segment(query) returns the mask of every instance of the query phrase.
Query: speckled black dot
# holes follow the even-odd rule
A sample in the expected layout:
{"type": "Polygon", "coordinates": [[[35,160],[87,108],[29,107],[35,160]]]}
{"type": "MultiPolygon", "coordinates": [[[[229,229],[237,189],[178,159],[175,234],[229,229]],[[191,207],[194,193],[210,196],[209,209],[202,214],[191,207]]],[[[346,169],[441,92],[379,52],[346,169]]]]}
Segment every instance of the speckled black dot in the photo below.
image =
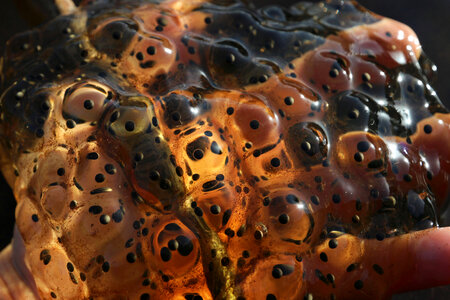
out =
{"type": "Polygon", "coordinates": [[[221,210],[219,205],[214,204],[214,206],[213,204],[210,208],[210,210],[213,215],[217,215],[221,213],[220,212],[221,210]]]}
{"type": "Polygon", "coordinates": [[[362,162],[364,159],[364,155],[360,152],[358,152],[354,154],[354,160],[357,162],[362,162]]]}
{"type": "Polygon", "coordinates": [[[267,300],[277,300],[276,296],[272,294],[267,294],[266,299],[267,300]]]}
{"type": "Polygon", "coordinates": [[[106,164],[104,168],[107,173],[111,175],[114,175],[116,172],[117,171],[114,165],[110,164],[106,164]]]}
{"type": "Polygon", "coordinates": [[[99,183],[104,182],[105,178],[106,177],[102,174],[100,173],[95,176],[95,181],[99,183]]]}
{"type": "Polygon", "coordinates": [[[43,129],[42,128],[38,128],[35,132],[36,137],[40,138],[44,136],[45,133],[43,129]]]}
{"type": "Polygon", "coordinates": [[[225,58],[226,62],[229,64],[234,64],[236,61],[236,56],[232,53],[228,53],[225,58]]]}
{"type": "Polygon", "coordinates": [[[374,271],[380,275],[383,275],[384,273],[384,271],[382,267],[377,264],[374,264],[373,267],[374,271]]]}
{"type": "Polygon", "coordinates": [[[199,160],[203,158],[204,154],[203,150],[199,149],[197,149],[193,152],[193,157],[194,155],[195,159],[199,160]]]}
{"type": "Polygon", "coordinates": [[[158,171],[154,170],[152,170],[151,172],[150,170],[149,177],[150,179],[154,181],[156,181],[160,179],[160,173],[158,171]]]}
{"type": "Polygon", "coordinates": [[[369,73],[363,73],[361,77],[364,82],[369,82],[371,79],[371,77],[369,73]]]}
{"type": "Polygon", "coordinates": [[[110,121],[112,123],[113,123],[120,117],[120,113],[119,111],[115,111],[111,114],[110,121]]]}
{"type": "Polygon", "coordinates": [[[274,167],[279,167],[281,163],[279,158],[272,158],[270,163],[272,163],[270,164],[274,167]]]}
{"type": "Polygon", "coordinates": [[[88,99],[84,101],[83,105],[86,110],[90,110],[94,108],[94,102],[92,100],[88,99]]]}
{"type": "Polygon", "coordinates": [[[218,155],[222,154],[222,151],[220,147],[217,143],[218,142],[213,141],[211,145],[211,148],[210,148],[212,152],[213,153],[218,155]]]}
{"type": "Polygon", "coordinates": [[[431,134],[432,132],[432,126],[428,124],[427,123],[424,127],[424,132],[427,134],[431,134]]]}
{"type": "Polygon", "coordinates": [[[50,263],[51,259],[51,255],[49,254],[48,253],[48,249],[46,253],[45,251],[47,250],[43,250],[41,253],[41,257],[44,264],[44,265],[48,265],[50,263]]]}
{"type": "Polygon", "coordinates": [[[255,130],[259,128],[260,125],[258,121],[256,120],[252,120],[250,123],[250,127],[255,130]]]}
{"type": "Polygon", "coordinates": [[[359,117],[360,113],[361,112],[357,109],[353,109],[349,111],[347,115],[349,119],[357,119],[359,117]]]}
{"type": "Polygon", "coordinates": [[[292,97],[286,97],[284,100],[285,104],[289,106],[292,105],[293,105],[294,102],[294,98],[292,97]]]}
{"type": "Polygon", "coordinates": [[[134,131],[135,127],[135,125],[133,121],[127,121],[125,124],[125,129],[129,132],[130,132],[134,131]]]}
{"type": "Polygon", "coordinates": [[[378,198],[380,194],[380,192],[375,188],[374,188],[370,190],[370,196],[373,198],[378,198]]]}
{"type": "Polygon", "coordinates": [[[261,240],[263,237],[264,236],[262,231],[258,230],[257,229],[254,233],[254,238],[257,240],[261,240]]]}
{"type": "Polygon", "coordinates": [[[150,55],[155,55],[156,53],[156,48],[153,46],[149,46],[147,49],[147,53],[150,55]]]}
{"type": "Polygon", "coordinates": [[[356,268],[356,264],[351,264],[347,267],[346,271],[349,272],[351,272],[355,270],[356,268]]]}
{"type": "Polygon", "coordinates": [[[171,261],[170,260],[172,256],[170,249],[166,247],[162,247],[160,251],[161,259],[165,262],[171,261]]]}
{"type": "Polygon", "coordinates": [[[70,209],[74,209],[77,208],[78,204],[77,206],[77,201],[76,200],[72,200],[69,205],[70,209]]]}
{"type": "Polygon", "coordinates": [[[172,187],[172,183],[167,179],[163,179],[161,180],[159,185],[161,189],[166,190],[170,189],[172,187]]]}
{"type": "Polygon", "coordinates": [[[68,262],[66,266],[68,271],[70,272],[74,272],[74,267],[72,263],[70,262],[68,262]]]}
{"type": "Polygon", "coordinates": [[[337,248],[338,244],[338,241],[335,239],[331,239],[328,244],[329,246],[329,248],[333,249],[337,248]]]}
{"type": "Polygon", "coordinates": [[[276,279],[278,279],[282,277],[283,275],[283,270],[281,268],[275,267],[272,270],[272,276],[276,279]]]}
{"type": "Polygon", "coordinates": [[[373,160],[368,163],[368,168],[375,169],[380,168],[382,167],[384,163],[383,159],[375,159],[377,160],[373,160]]]}
{"type": "Polygon", "coordinates": [[[286,224],[288,223],[290,219],[288,215],[286,214],[281,214],[278,219],[279,223],[282,224],[286,224]]]}
{"type": "Polygon", "coordinates": [[[120,210],[118,210],[111,215],[113,216],[111,216],[114,222],[119,223],[123,220],[123,214],[122,210],[118,209],[120,210]]]}
{"type": "Polygon", "coordinates": [[[140,229],[141,225],[141,223],[140,222],[136,220],[136,221],[133,222],[133,228],[136,230],[140,229]]]}
{"type": "Polygon", "coordinates": [[[98,153],[94,152],[89,153],[87,155],[87,159],[92,160],[97,160],[99,157],[98,153]]]}
{"type": "Polygon", "coordinates": [[[135,253],[131,252],[127,254],[126,258],[129,263],[133,263],[136,262],[137,257],[135,253]]]}
{"type": "Polygon", "coordinates": [[[129,248],[133,246],[134,242],[134,240],[135,239],[131,238],[127,240],[125,244],[125,248],[129,248]]]}
{"type": "Polygon", "coordinates": [[[178,236],[176,239],[177,243],[178,241],[179,246],[177,249],[179,254],[183,256],[188,256],[193,251],[194,247],[194,246],[191,240],[188,238],[184,236],[178,236]]]}
{"type": "Polygon", "coordinates": [[[135,154],[134,157],[134,161],[139,162],[143,160],[144,158],[144,154],[141,152],[139,152],[135,154]]]}
{"type": "Polygon", "coordinates": [[[140,299],[141,300],[150,300],[150,295],[147,293],[143,293],[145,294],[141,294],[140,299]]]}
{"type": "Polygon", "coordinates": [[[403,179],[405,182],[411,182],[412,180],[412,176],[409,174],[404,174],[403,179]]]}
{"type": "Polygon", "coordinates": [[[142,52],[138,52],[136,55],[136,58],[140,61],[142,61],[144,58],[144,54],[143,56],[142,52]]]}
{"type": "Polygon", "coordinates": [[[337,204],[337,203],[341,202],[341,196],[337,194],[334,194],[332,197],[333,202],[337,204]]]}
{"type": "Polygon", "coordinates": [[[355,289],[359,289],[358,290],[363,288],[363,281],[359,280],[357,280],[354,284],[355,289]]]}
{"type": "Polygon", "coordinates": [[[298,197],[294,196],[296,195],[290,194],[286,196],[286,201],[290,204],[298,204],[299,202],[299,201],[298,197]]]}
{"type": "Polygon", "coordinates": [[[221,260],[221,265],[224,266],[228,266],[230,262],[230,259],[227,257],[223,257],[221,260]]]}
{"type": "Polygon", "coordinates": [[[142,234],[143,236],[147,236],[149,232],[149,229],[147,228],[143,228],[142,230],[142,234]]]}
{"type": "Polygon", "coordinates": [[[95,205],[90,207],[89,208],[89,212],[95,215],[100,214],[103,210],[101,206],[95,205]]]}
{"type": "Polygon", "coordinates": [[[172,251],[176,251],[178,249],[179,245],[177,241],[175,240],[170,240],[168,243],[168,248],[172,251]]]}
{"type": "Polygon", "coordinates": [[[66,126],[70,129],[74,128],[76,126],[76,122],[73,120],[70,119],[66,121],[66,126]]]}
{"type": "Polygon", "coordinates": [[[339,70],[335,68],[334,68],[330,70],[329,75],[330,77],[335,78],[339,75],[339,70]]]}
{"type": "Polygon", "coordinates": [[[100,220],[100,223],[104,225],[105,225],[109,223],[111,219],[109,215],[102,215],[99,220],[100,220]]]}
{"type": "Polygon", "coordinates": [[[202,217],[203,215],[203,210],[199,207],[198,206],[194,208],[194,212],[197,216],[202,217]]]}
{"type": "Polygon", "coordinates": [[[102,269],[104,273],[105,271],[105,273],[109,271],[110,267],[110,266],[109,262],[104,262],[102,265],[102,269]]]}

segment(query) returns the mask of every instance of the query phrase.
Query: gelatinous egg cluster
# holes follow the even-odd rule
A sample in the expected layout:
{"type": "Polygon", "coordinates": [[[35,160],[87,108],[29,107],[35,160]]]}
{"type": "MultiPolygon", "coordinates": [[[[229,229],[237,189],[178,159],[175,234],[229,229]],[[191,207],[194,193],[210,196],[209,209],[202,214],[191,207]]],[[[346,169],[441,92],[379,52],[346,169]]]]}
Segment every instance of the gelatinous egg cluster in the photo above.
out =
{"type": "Polygon", "coordinates": [[[396,290],[391,284],[407,261],[397,261],[388,253],[396,236],[436,226],[449,191],[450,149],[450,117],[430,85],[435,67],[422,52],[416,34],[406,25],[372,14],[353,2],[300,3],[288,9],[272,6],[255,10],[238,1],[146,1],[88,2],[74,14],[60,17],[38,29],[17,36],[8,42],[2,76],[1,120],[2,154],[9,159],[3,170],[13,188],[17,201],[17,224],[26,246],[26,260],[43,299],[337,299],[372,299],[373,294],[383,298],[396,290]]]}

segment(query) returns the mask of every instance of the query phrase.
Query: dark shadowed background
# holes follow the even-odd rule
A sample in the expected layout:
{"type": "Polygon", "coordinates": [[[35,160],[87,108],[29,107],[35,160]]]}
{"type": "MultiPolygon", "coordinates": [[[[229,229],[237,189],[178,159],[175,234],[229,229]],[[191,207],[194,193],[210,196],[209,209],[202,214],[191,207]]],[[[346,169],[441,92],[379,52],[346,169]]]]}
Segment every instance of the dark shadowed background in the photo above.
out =
{"type": "MultiPolygon", "coordinates": [[[[449,109],[450,107],[450,84],[448,83],[450,76],[450,0],[359,0],[359,2],[371,10],[381,15],[392,18],[407,24],[414,29],[421,41],[424,50],[438,67],[438,79],[433,85],[441,99],[449,109]]],[[[28,28],[27,20],[20,16],[13,0],[2,0],[0,10],[0,53],[3,53],[5,43],[11,36],[28,28]]],[[[14,221],[14,210],[15,204],[11,191],[0,174],[0,250],[8,244],[11,238],[14,221]]],[[[450,299],[450,287],[436,289],[407,294],[393,298],[397,300],[404,299],[450,299]]],[[[272,4],[276,4],[288,6],[299,1],[291,0],[252,0],[257,7],[272,4]]]]}

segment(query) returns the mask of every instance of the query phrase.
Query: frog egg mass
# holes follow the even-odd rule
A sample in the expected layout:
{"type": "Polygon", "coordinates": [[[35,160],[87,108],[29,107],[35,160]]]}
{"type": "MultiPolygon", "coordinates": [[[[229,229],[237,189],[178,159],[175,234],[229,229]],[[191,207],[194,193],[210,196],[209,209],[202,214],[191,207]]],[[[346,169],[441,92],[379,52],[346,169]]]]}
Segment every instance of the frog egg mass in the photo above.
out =
{"type": "Polygon", "coordinates": [[[275,5],[258,8],[237,0],[96,1],[55,1],[61,14],[38,28],[15,36],[7,43],[1,70],[0,133],[1,169],[17,199],[15,236],[12,243],[0,256],[5,263],[0,276],[0,299],[166,299],[205,300],[389,299],[393,293],[450,284],[450,232],[437,226],[449,199],[450,157],[450,115],[431,86],[436,68],[423,52],[417,37],[409,26],[371,13],[354,1],[301,2],[287,9],[275,5]]]}

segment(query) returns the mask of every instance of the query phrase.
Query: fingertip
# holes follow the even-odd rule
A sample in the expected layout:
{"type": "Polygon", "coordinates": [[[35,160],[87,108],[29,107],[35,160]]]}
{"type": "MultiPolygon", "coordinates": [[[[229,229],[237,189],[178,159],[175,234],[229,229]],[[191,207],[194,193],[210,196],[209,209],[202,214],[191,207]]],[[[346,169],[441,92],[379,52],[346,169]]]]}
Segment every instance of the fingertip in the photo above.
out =
{"type": "Polygon", "coordinates": [[[445,228],[434,228],[409,234],[407,237],[402,237],[403,241],[399,241],[403,246],[398,248],[397,259],[402,259],[402,256],[409,259],[409,260],[403,267],[396,281],[392,288],[393,292],[397,293],[409,290],[416,290],[423,289],[450,284],[450,227],[445,228]]]}

